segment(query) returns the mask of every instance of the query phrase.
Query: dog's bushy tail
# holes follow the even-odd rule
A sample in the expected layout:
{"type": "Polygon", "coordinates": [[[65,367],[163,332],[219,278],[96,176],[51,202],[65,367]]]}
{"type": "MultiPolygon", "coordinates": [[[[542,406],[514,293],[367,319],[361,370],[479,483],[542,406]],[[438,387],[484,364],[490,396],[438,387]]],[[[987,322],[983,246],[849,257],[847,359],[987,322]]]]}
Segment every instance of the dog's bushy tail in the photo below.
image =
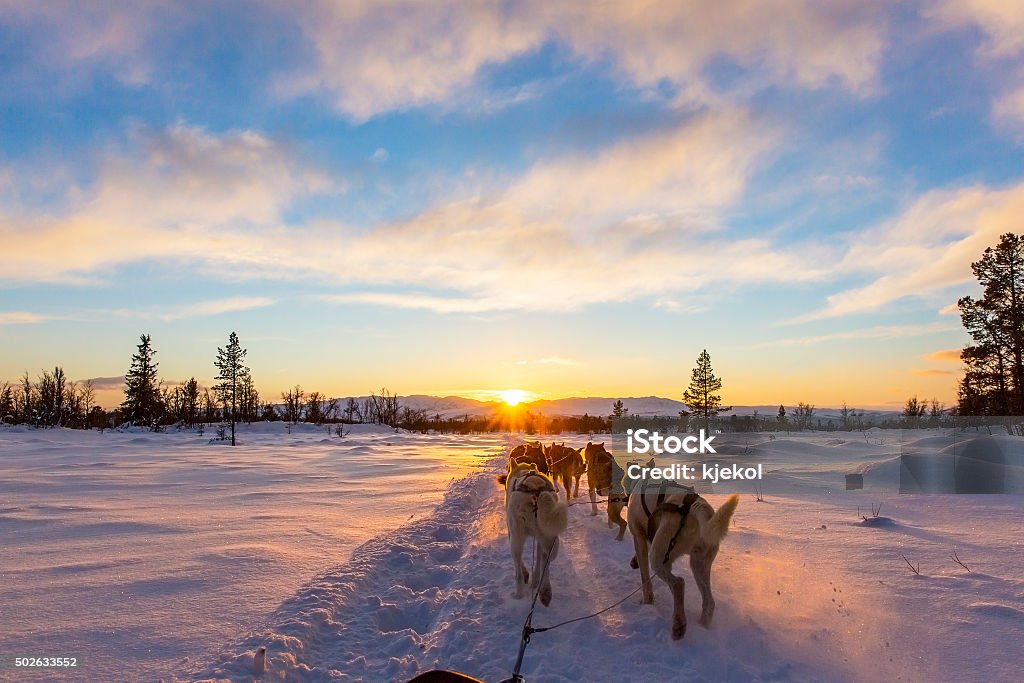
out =
{"type": "Polygon", "coordinates": [[[738,505],[739,497],[737,494],[733,494],[726,501],[714,514],[704,527],[702,531],[702,535],[705,542],[712,546],[718,546],[727,534],[731,519],[738,505]]]}
{"type": "Polygon", "coordinates": [[[566,530],[568,523],[568,515],[567,504],[559,498],[558,494],[550,491],[544,491],[537,496],[537,521],[540,531],[547,537],[551,538],[559,535],[566,530]]]}

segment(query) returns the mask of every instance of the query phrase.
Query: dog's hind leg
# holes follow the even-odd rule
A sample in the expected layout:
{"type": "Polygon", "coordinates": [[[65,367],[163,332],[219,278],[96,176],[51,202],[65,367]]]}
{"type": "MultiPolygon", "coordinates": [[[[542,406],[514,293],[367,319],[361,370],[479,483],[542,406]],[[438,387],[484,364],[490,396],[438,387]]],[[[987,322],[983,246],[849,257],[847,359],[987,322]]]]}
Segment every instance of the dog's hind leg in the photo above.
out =
{"type": "Polygon", "coordinates": [[[702,597],[702,612],[699,622],[704,628],[709,628],[715,609],[715,603],[711,588],[711,567],[718,551],[718,547],[710,547],[698,552],[692,552],[690,559],[690,565],[694,578],[702,597]]]}
{"type": "MultiPolygon", "coordinates": [[[[616,537],[617,542],[623,540],[627,525],[627,522],[622,517],[623,506],[622,503],[613,503],[609,501],[608,506],[609,527],[613,522],[619,526],[618,533],[616,537]]],[[[609,498],[614,494],[609,492],[609,498]]]]}
{"type": "Polygon", "coordinates": [[[559,544],[559,540],[556,536],[550,544],[538,542],[538,556],[543,555],[543,564],[540,569],[541,575],[539,596],[541,603],[545,606],[549,606],[552,598],[552,590],[550,580],[551,569],[550,565],[557,555],[559,544]]]}
{"type": "Polygon", "coordinates": [[[594,516],[598,515],[598,509],[596,499],[596,489],[594,484],[590,483],[588,474],[589,497],[592,505],[592,509],[591,516],[594,516]]]}
{"type": "Polygon", "coordinates": [[[650,569],[648,558],[647,538],[639,534],[633,534],[635,555],[631,562],[631,566],[640,570],[640,574],[642,585],[642,604],[650,604],[654,603],[653,587],[651,582],[650,569]]]}
{"type": "Polygon", "coordinates": [[[534,538],[534,558],[532,572],[529,582],[529,586],[532,590],[536,588],[541,578],[542,570],[542,557],[541,542],[539,538],[534,538]]]}
{"type": "MultiPolygon", "coordinates": [[[[671,533],[657,533],[650,547],[651,568],[654,574],[668,585],[672,593],[673,597],[672,637],[676,641],[684,636],[687,626],[684,601],[685,585],[684,579],[671,573],[672,558],[667,557],[668,546],[671,533]]],[[[664,528],[660,530],[665,532],[664,528]]]]}
{"type": "Polygon", "coordinates": [[[524,586],[530,578],[522,558],[525,540],[525,536],[521,534],[513,534],[511,530],[509,532],[509,540],[515,576],[515,590],[512,596],[516,599],[522,598],[524,594],[524,586]]]}

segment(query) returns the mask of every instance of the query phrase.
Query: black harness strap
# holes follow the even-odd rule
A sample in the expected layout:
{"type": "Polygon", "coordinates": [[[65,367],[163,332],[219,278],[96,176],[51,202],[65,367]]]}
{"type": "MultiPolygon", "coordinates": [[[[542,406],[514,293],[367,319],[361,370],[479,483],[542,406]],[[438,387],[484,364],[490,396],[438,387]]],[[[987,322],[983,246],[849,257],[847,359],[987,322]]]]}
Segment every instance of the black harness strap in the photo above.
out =
{"type": "Polygon", "coordinates": [[[660,486],[654,510],[650,509],[647,503],[645,490],[641,490],[641,503],[647,518],[647,535],[649,543],[653,542],[656,530],[653,523],[653,517],[658,512],[670,512],[679,515],[679,525],[676,532],[671,539],[663,562],[668,563],[670,555],[683,529],[688,515],[692,506],[699,498],[693,488],[681,485],[671,481],[663,481],[660,486]],[[678,504],[665,502],[669,486],[686,492],[682,504],[678,504]]]}

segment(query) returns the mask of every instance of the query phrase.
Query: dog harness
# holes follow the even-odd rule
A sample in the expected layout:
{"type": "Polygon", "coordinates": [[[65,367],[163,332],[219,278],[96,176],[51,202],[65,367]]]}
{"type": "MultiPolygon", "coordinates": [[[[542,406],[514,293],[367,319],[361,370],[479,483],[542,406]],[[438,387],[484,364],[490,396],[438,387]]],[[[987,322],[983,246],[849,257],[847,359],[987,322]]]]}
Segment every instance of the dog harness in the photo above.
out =
{"type": "Polygon", "coordinates": [[[656,530],[652,522],[655,514],[659,512],[670,512],[679,515],[679,525],[676,532],[670,540],[665,556],[664,563],[668,563],[671,552],[683,530],[688,515],[692,506],[700,497],[692,487],[684,486],[672,481],[663,481],[659,487],[655,507],[653,511],[649,508],[646,497],[646,489],[641,490],[641,505],[647,517],[647,530],[648,542],[652,543],[656,530]],[[686,491],[681,505],[664,501],[670,487],[677,490],[674,492],[686,491]]]}
{"type": "Polygon", "coordinates": [[[522,476],[513,491],[527,493],[534,495],[547,491],[555,492],[554,488],[548,480],[535,471],[530,471],[522,476]],[[544,485],[539,488],[530,488],[525,485],[526,480],[532,478],[540,478],[544,485]]]}
{"type": "Polygon", "coordinates": [[[541,493],[548,491],[552,492],[556,492],[554,488],[546,477],[542,476],[536,470],[531,470],[520,478],[513,490],[517,492],[527,493],[531,495],[531,502],[535,518],[538,513],[537,496],[541,493]],[[541,488],[530,488],[525,485],[525,481],[531,478],[540,478],[543,484],[541,488]]]}

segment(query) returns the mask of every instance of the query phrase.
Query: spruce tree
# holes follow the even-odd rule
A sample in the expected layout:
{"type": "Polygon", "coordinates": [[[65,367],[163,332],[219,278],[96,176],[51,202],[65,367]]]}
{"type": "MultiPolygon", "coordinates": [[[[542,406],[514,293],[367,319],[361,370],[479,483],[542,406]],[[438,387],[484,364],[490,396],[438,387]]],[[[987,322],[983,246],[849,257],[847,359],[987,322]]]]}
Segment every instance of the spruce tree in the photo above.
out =
{"type": "Polygon", "coordinates": [[[975,343],[965,348],[962,357],[967,369],[961,385],[961,394],[968,398],[961,407],[961,413],[978,412],[1000,415],[1024,415],[1024,238],[1012,233],[1001,235],[998,245],[986,248],[979,261],[972,263],[972,270],[983,290],[981,298],[964,297],[957,301],[963,324],[975,343]]]}
{"type": "Polygon", "coordinates": [[[718,392],[722,389],[722,380],[714,374],[709,353],[704,349],[697,359],[697,365],[692,372],[691,383],[682,396],[692,414],[699,416],[704,430],[709,429],[711,419],[723,411],[731,410],[731,407],[722,407],[721,402],[721,396],[718,392]]]}
{"type": "Polygon", "coordinates": [[[182,388],[182,418],[189,428],[195,427],[198,421],[199,407],[200,400],[198,383],[195,377],[191,377],[182,388]]]}
{"type": "Polygon", "coordinates": [[[142,334],[136,352],[132,357],[130,368],[125,376],[125,399],[121,406],[125,421],[135,425],[154,427],[158,426],[163,409],[159,385],[157,378],[158,364],[154,359],[156,351],[151,346],[151,337],[147,334],[142,334]]]}
{"type": "Polygon", "coordinates": [[[237,413],[241,391],[249,375],[249,368],[242,364],[248,351],[240,347],[238,336],[234,331],[229,334],[229,342],[226,348],[218,348],[214,365],[218,369],[217,382],[214,389],[226,412],[230,414],[231,434],[231,446],[236,445],[235,432],[237,413]]]}

